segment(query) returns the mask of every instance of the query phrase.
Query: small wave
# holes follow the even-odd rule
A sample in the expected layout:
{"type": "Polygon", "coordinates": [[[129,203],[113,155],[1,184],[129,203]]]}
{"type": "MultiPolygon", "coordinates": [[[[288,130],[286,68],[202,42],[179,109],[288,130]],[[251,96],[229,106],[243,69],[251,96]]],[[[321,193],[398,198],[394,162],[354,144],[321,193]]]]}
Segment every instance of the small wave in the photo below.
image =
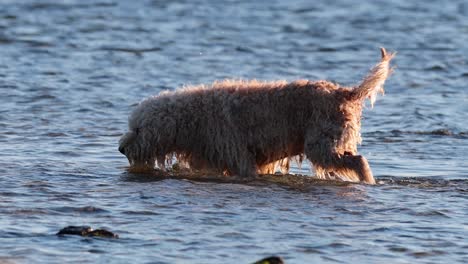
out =
{"type": "Polygon", "coordinates": [[[83,207],[61,207],[53,209],[55,211],[61,213],[68,213],[72,212],[81,213],[94,214],[105,213],[109,212],[107,210],[92,206],[85,206],[83,207]]]}
{"type": "Polygon", "coordinates": [[[43,75],[52,76],[60,75],[64,73],[57,71],[47,70],[40,73],[43,75]]]}
{"type": "Polygon", "coordinates": [[[88,77],[88,79],[95,80],[105,80],[112,79],[114,76],[106,74],[99,74],[97,75],[93,75],[88,77]]]}
{"type": "Polygon", "coordinates": [[[365,134],[372,135],[376,135],[383,136],[387,135],[391,136],[412,135],[426,135],[441,136],[460,137],[458,136],[464,137],[468,135],[468,132],[456,132],[452,130],[444,128],[440,129],[438,129],[426,131],[405,131],[401,130],[381,131],[369,132],[365,134]]]}
{"type": "Polygon", "coordinates": [[[307,30],[307,28],[294,25],[285,25],[280,29],[285,33],[305,33],[307,30]]]}
{"type": "Polygon", "coordinates": [[[336,48],[328,47],[319,47],[318,50],[320,52],[336,52],[337,50],[336,48]]]}
{"type": "Polygon", "coordinates": [[[255,52],[251,49],[247,47],[243,46],[237,46],[235,49],[236,51],[246,53],[253,53],[255,52]]]}
{"type": "Polygon", "coordinates": [[[82,155],[73,151],[66,151],[62,150],[64,151],[54,151],[53,154],[55,155],[67,157],[79,157],[82,155]]]}
{"type": "Polygon", "coordinates": [[[394,186],[402,186],[422,188],[431,188],[452,187],[448,189],[457,190],[468,190],[468,179],[447,179],[432,177],[431,178],[427,177],[404,177],[382,176],[384,177],[379,177],[375,180],[378,182],[378,185],[385,186],[393,185],[394,186]]]}
{"type": "Polygon", "coordinates": [[[439,65],[434,65],[430,67],[424,69],[424,70],[429,71],[443,71],[447,70],[447,67],[445,65],[441,65],[437,64],[439,65]]]}
{"type": "Polygon", "coordinates": [[[409,251],[409,249],[405,247],[399,246],[391,246],[387,248],[390,249],[388,250],[395,252],[405,252],[409,251]]]}
{"type": "Polygon", "coordinates": [[[114,47],[104,46],[99,49],[106,51],[121,52],[123,52],[132,53],[136,55],[140,55],[143,53],[160,51],[163,49],[160,47],[142,48],[136,48],[118,47],[114,47]]]}
{"type": "Polygon", "coordinates": [[[422,251],[412,252],[408,254],[410,255],[417,258],[421,258],[433,256],[442,255],[446,254],[446,252],[439,250],[434,250],[430,251],[422,251]]]}
{"type": "Polygon", "coordinates": [[[104,254],[108,252],[100,249],[89,249],[88,251],[89,253],[98,254],[104,254]]]}
{"type": "Polygon", "coordinates": [[[322,249],[337,248],[337,249],[342,248],[346,248],[351,247],[351,245],[347,243],[337,242],[332,242],[330,243],[321,245],[310,247],[309,248],[317,249],[318,250],[322,249]]]}
{"type": "Polygon", "coordinates": [[[51,137],[66,137],[67,135],[67,134],[59,132],[47,132],[49,133],[42,134],[42,136],[51,137]]]}
{"type": "Polygon", "coordinates": [[[454,132],[447,129],[436,129],[438,130],[426,131],[415,131],[414,134],[425,135],[433,135],[448,136],[452,136],[456,134],[454,132]]]}
{"type": "Polygon", "coordinates": [[[0,36],[0,44],[11,44],[13,41],[9,38],[6,36],[2,34],[0,36]]]}
{"type": "Polygon", "coordinates": [[[115,106],[111,101],[105,100],[99,100],[99,101],[92,103],[95,105],[101,108],[111,108],[115,106]]]}
{"type": "Polygon", "coordinates": [[[29,11],[44,10],[58,10],[65,11],[73,9],[82,8],[84,9],[100,7],[111,7],[116,5],[118,4],[113,3],[103,2],[99,2],[91,4],[81,3],[55,3],[53,1],[49,2],[44,2],[28,4],[24,5],[24,9],[29,11]]]}
{"type": "Polygon", "coordinates": [[[57,97],[53,95],[49,94],[41,94],[43,95],[38,95],[33,97],[29,99],[29,102],[33,103],[38,101],[47,100],[53,100],[57,99],[57,97]]]}
{"type": "Polygon", "coordinates": [[[216,236],[216,237],[225,239],[240,240],[249,240],[253,238],[243,233],[232,231],[234,232],[227,232],[217,235],[216,236]]]}
{"type": "Polygon", "coordinates": [[[427,211],[415,212],[414,215],[417,216],[437,217],[451,218],[448,215],[438,210],[429,210],[427,211]]]}
{"type": "Polygon", "coordinates": [[[79,212],[92,213],[104,213],[109,211],[96,207],[92,206],[83,206],[85,207],[77,208],[73,211],[79,212]]]}
{"type": "Polygon", "coordinates": [[[152,211],[145,210],[139,211],[134,210],[130,210],[128,211],[124,211],[121,213],[128,215],[160,215],[160,213],[152,211]]]}
{"type": "Polygon", "coordinates": [[[14,41],[24,43],[29,45],[32,47],[52,47],[55,45],[51,43],[47,41],[46,41],[31,39],[15,39],[11,41],[13,42],[14,41]]]}
{"type": "Polygon", "coordinates": [[[312,7],[300,7],[302,8],[298,8],[294,10],[293,11],[293,12],[298,14],[307,13],[315,12],[319,10],[318,8],[312,7]]]}
{"type": "Polygon", "coordinates": [[[43,215],[47,215],[50,213],[47,209],[35,208],[30,208],[28,209],[18,209],[12,212],[12,215],[25,215],[32,216],[43,215]]]}

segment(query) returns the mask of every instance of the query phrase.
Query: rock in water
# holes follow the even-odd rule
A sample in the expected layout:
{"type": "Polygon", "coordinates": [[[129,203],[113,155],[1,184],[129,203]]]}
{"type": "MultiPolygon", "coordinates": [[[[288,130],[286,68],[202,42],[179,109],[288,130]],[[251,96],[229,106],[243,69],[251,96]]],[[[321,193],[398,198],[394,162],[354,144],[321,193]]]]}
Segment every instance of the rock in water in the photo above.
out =
{"type": "Polygon", "coordinates": [[[93,230],[90,226],[69,226],[60,230],[57,234],[58,235],[77,235],[84,236],[93,230]]]}
{"type": "Polygon", "coordinates": [[[114,238],[118,238],[118,235],[111,232],[107,230],[102,229],[98,229],[94,230],[89,226],[69,226],[60,230],[56,235],[62,236],[65,235],[76,235],[90,237],[95,237],[114,238]]]}

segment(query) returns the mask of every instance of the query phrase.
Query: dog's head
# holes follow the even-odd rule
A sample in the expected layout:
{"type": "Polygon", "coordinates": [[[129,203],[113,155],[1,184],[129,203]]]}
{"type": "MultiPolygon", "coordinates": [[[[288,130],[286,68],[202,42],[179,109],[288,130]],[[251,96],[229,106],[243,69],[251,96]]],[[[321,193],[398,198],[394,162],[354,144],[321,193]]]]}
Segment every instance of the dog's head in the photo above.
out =
{"type": "Polygon", "coordinates": [[[147,138],[145,134],[145,130],[140,128],[134,128],[129,131],[122,136],[119,142],[119,151],[126,156],[130,164],[130,169],[133,171],[140,171],[151,170],[154,168],[155,160],[154,155],[152,151],[154,149],[149,144],[147,138]]]}

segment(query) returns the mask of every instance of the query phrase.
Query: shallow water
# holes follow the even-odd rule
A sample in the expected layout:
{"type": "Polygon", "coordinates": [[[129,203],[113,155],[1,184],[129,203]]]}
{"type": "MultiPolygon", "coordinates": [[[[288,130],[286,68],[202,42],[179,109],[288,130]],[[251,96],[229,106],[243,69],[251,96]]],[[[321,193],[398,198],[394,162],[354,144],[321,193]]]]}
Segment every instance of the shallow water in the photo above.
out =
{"type": "MultiPolygon", "coordinates": [[[[357,263],[465,262],[468,257],[468,164],[466,157],[468,146],[467,103],[468,61],[468,4],[464,1],[335,1],[319,4],[308,1],[77,1],[5,1],[0,2],[0,262],[57,262],[248,263],[269,255],[280,255],[289,263],[357,263]],[[356,84],[378,59],[380,45],[397,51],[397,70],[386,85],[387,95],[378,100],[374,109],[366,109],[363,124],[363,144],[359,151],[367,157],[379,184],[375,186],[357,185],[310,185],[300,189],[270,184],[239,184],[162,180],[126,172],[127,161],[117,150],[117,141],[126,128],[127,115],[143,97],[186,84],[206,83],[225,78],[263,79],[329,79],[345,84],[356,84]],[[120,239],[58,237],[54,234],[67,225],[88,225],[106,228],[119,234],[120,239]]],[[[308,166],[292,168],[295,173],[310,173],[308,166]]]]}

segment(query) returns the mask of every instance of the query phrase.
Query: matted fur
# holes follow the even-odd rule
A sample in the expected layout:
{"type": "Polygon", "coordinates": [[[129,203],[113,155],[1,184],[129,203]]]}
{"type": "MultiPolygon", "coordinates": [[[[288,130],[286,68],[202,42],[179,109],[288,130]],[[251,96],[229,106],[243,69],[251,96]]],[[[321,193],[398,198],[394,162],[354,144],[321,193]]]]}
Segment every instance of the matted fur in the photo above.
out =
{"type": "Polygon", "coordinates": [[[337,84],[326,81],[316,81],[300,80],[292,82],[280,81],[273,82],[232,80],[219,81],[209,85],[191,86],[147,98],[138,105],[129,118],[129,131],[121,138],[119,150],[127,156],[132,167],[154,168],[156,160],[160,169],[164,169],[166,160],[174,155],[193,169],[210,169],[246,177],[254,176],[258,173],[273,173],[278,165],[285,173],[289,167],[289,159],[297,155],[304,156],[311,161],[319,177],[344,177],[352,181],[362,181],[372,184],[374,180],[366,159],[357,154],[357,145],[361,142],[360,125],[363,102],[366,98],[370,98],[373,105],[376,93],[383,92],[383,85],[390,72],[389,63],[395,54],[389,54],[382,48],[382,58],[360,85],[353,87],[341,87],[337,84]]]}

